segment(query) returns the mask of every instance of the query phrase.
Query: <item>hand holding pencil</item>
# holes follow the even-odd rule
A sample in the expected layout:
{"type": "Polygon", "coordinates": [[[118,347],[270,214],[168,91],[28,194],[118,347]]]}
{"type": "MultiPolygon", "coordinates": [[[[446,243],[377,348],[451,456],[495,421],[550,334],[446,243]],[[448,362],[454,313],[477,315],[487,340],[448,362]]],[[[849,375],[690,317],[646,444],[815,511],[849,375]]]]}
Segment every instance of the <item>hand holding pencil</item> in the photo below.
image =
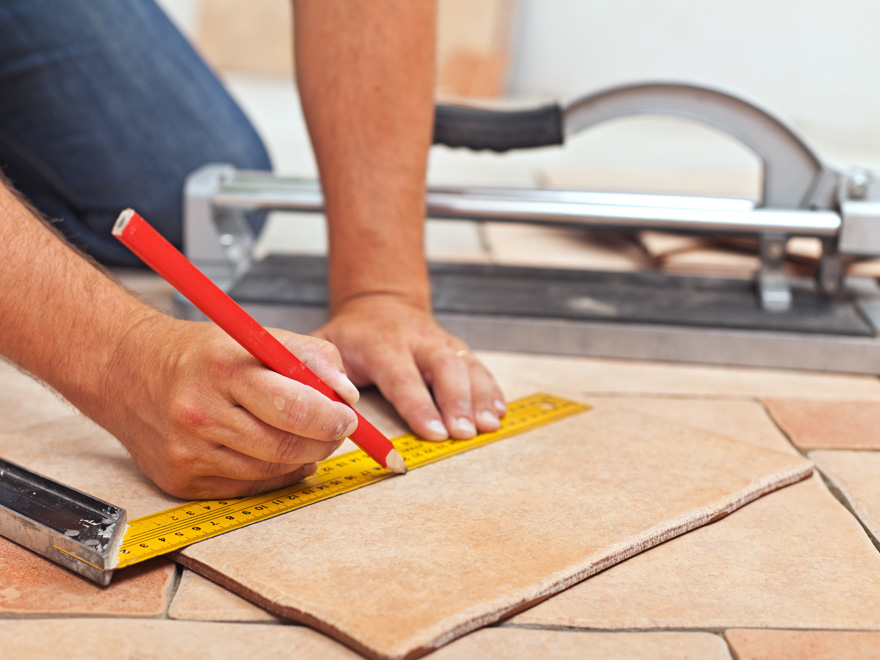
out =
{"type": "MultiPolygon", "coordinates": [[[[312,440],[323,444],[322,457],[312,458],[315,447],[311,447],[308,461],[320,460],[333,451],[341,438],[350,433],[353,440],[382,466],[398,472],[405,472],[406,468],[400,456],[384,436],[350,407],[324,380],[338,380],[337,388],[348,396],[356,396],[354,388],[342,376],[341,362],[333,346],[314,338],[285,334],[305,344],[304,349],[326,353],[313,363],[323,369],[324,381],[218,288],[135,212],[128,210],[121,214],[113,233],[216,323],[271,371],[251,362],[255,370],[247,377],[264,379],[262,384],[246,393],[246,383],[241,383],[238,398],[251,398],[245,406],[258,430],[267,425],[275,426],[276,435],[294,434],[307,447],[312,440]],[[300,412],[281,414],[291,399],[313,410],[312,419],[305,419],[300,412]],[[309,427],[304,436],[283,427],[292,422],[309,427]],[[289,390],[270,396],[263,395],[273,387],[289,390]],[[260,417],[278,420],[274,424],[260,417]],[[352,414],[357,419],[356,428],[353,423],[352,414]]],[[[188,324],[177,321],[193,332],[218,334],[215,328],[203,323],[188,324]]],[[[278,453],[270,451],[259,459],[274,465],[278,463],[278,453]]],[[[223,447],[228,451],[242,453],[242,447],[223,447]]],[[[283,466],[264,468],[282,473],[283,466]]],[[[139,463],[144,467],[136,452],[132,451],[139,463]]],[[[199,497],[187,491],[186,497],[199,497]]],[[[245,437],[237,442],[248,442],[245,437]]]]}

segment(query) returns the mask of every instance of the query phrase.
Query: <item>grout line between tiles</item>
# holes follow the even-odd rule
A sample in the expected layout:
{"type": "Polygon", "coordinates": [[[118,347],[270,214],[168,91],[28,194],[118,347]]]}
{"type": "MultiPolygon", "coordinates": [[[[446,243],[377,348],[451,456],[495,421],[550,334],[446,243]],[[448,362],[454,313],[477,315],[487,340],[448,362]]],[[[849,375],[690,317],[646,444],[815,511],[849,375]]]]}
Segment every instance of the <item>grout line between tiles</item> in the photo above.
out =
{"type": "Polygon", "coordinates": [[[170,619],[169,615],[170,607],[179,589],[184,569],[183,566],[175,562],[174,565],[174,576],[169,586],[166,591],[166,604],[162,615],[157,618],[164,619],[170,619]]]}
{"type": "Polygon", "coordinates": [[[849,499],[844,493],[823,470],[820,466],[815,464],[816,469],[825,485],[831,493],[858,522],[877,551],[880,552],[880,539],[877,538],[872,531],[863,521],[851,504],[849,499]]]}

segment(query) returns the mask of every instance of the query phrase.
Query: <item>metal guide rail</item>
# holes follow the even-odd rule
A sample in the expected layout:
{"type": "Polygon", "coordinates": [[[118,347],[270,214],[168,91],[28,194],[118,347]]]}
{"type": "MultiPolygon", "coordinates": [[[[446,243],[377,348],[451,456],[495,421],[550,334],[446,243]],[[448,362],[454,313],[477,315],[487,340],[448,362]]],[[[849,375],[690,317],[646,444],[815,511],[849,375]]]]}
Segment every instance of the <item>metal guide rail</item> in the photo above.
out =
{"type": "MultiPolygon", "coordinates": [[[[426,202],[429,217],[634,231],[644,229],[717,236],[746,236],[756,238],[761,266],[752,282],[651,273],[626,274],[435,263],[432,273],[435,312],[443,323],[475,347],[617,357],[627,357],[873,373],[880,373],[880,291],[873,281],[845,279],[846,260],[880,256],[880,181],[871,171],[839,169],[826,164],[791,126],[751,101],[720,90],[679,83],[646,83],[610,88],[564,104],[508,113],[438,105],[435,120],[435,143],[498,151],[561,144],[575,133],[616,118],[639,114],[671,115],[686,118],[725,132],[751,150],[762,163],[763,182],[759,200],[670,195],[484,188],[430,188],[426,202]],[[786,242],[793,235],[818,238],[823,248],[814,279],[785,275],[786,242]]],[[[323,211],[323,200],[318,182],[281,178],[265,172],[243,172],[217,164],[196,171],[186,187],[184,239],[186,255],[262,321],[308,332],[325,319],[326,289],[309,277],[316,269],[314,257],[273,255],[260,261],[251,254],[255,240],[244,214],[256,210],[323,211]]]]}

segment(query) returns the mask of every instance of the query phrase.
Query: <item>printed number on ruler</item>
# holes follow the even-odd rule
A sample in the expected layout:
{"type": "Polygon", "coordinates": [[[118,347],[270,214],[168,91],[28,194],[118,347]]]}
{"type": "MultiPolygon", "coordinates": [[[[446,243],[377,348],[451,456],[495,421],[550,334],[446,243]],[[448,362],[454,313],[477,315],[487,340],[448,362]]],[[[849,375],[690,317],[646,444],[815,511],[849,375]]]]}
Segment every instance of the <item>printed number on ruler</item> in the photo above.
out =
{"type": "MultiPolygon", "coordinates": [[[[361,449],[321,461],[315,474],[294,485],[260,495],[224,500],[195,501],[131,521],[119,553],[119,569],[176,550],[196,542],[360,488],[396,475],[378,466],[361,449]]],[[[529,430],[589,409],[587,405],[548,394],[540,393],[512,402],[499,430],[479,435],[472,439],[429,442],[410,434],[395,438],[393,443],[411,470],[529,430]]]]}

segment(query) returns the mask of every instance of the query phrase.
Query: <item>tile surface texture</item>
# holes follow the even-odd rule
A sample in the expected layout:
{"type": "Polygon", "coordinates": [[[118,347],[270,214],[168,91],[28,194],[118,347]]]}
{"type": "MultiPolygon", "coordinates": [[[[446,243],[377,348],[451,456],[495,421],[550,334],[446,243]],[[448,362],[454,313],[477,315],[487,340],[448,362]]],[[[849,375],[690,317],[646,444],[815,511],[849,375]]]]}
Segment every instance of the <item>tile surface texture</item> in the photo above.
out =
{"type": "Polygon", "coordinates": [[[728,399],[694,399],[651,397],[603,397],[591,396],[584,399],[597,409],[613,408],[631,410],[639,413],[666,418],[677,423],[755,446],[791,454],[798,453],[773,422],[759,402],[728,399]]]}
{"type": "Polygon", "coordinates": [[[16,431],[32,425],[71,415],[77,413],[76,409],[49,388],[19,370],[11,364],[0,358],[0,433],[16,431]]]}
{"type": "Polygon", "coordinates": [[[29,615],[73,615],[158,617],[165,612],[168,602],[168,593],[174,577],[174,563],[164,559],[149,561],[117,574],[110,586],[103,588],[5,539],[0,539],[0,614],[29,615]]]}
{"type": "Polygon", "coordinates": [[[725,631],[724,635],[739,660],[880,660],[880,633],[864,632],[763,630],[741,630],[735,629],[725,631]]]}
{"type": "Polygon", "coordinates": [[[705,366],[670,363],[630,361],[562,356],[528,355],[506,352],[484,351],[477,353],[489,367],[509,398],[536,391],[546,391],[573,397],[605,394],[683,396],[702,398],[808,397],[825,400],[848,400],[857,399],[880,402],[880,380],[873,376],[841,375],[762,369],[705,366]]]}
{"type": "Polygon", "coordinates": [[[282,619],[260,608],[232,592],[189,570],[184,570],[182,577],[168,612],[169,618],[183,620],[233,622],[263,622],[268,623],[281,621],[282,619]]]}
{"type": "Polygon", "coordinates": [[[825,448],[832,449],[880,449],[880,404],[876,401],[820,401],[809,399],[765,399],[764,403],[775,420],[795,445],[804,450],[825,448]]]}
{"type": "Polygon", "coordinates": [[[880,557],[858,523],[826,489],[817,475],[807,481],[773,493],[722,519],[633,558],[562,593],[513,618],[511,623],[597,629],[634,629],[657,628],[687,629],[740,627],[773,628],[880,629],[880,557]]]}
{"type": "Polygon", "coordinates": [[[866,528],[878,543],[880,543],[880,452],[865,452],[820,450],[809,453],[810,457],[821,471],[840,492],[866,528]]]}
{"type": "Polygon", "coordinates": [[[550,657],[554,660],[641,660],[648,658],[655,660],[731,660],[727,647],[721,636],[705,633],[591,633],[538,630],[521,630],[509,628],[490,628],[475,632],[439,650],[430,656],[431,660],[459,660],[463,658],[503,658],[507,660],[530,660],[550,657]]]}
{"type": "MultiPolygon", "coordinates": [[[[588,402],[598,410],[610,409],[623,410],[663,417],[685,425],[764,448],[789,453],[796,453],[792,446],[772,422],[762,406],[758,402],[731,400],[705,400],[650,398],[591,397],[588,402]]],[[[184,573],[169,610],[169,616],[176,619],[229,621],[277,621],[277,617],[229,591],[188,570],[184,573]]],[[[368,392],[364,400],[370,407],[368,413],[371,420],[384,425],[392,425],[393,413],[368,392]]],[[[351,451],[353,446],[345,446],[341,451],[351,451]]]]}
{"type": "Polygon", "coordinates": [[[276,613],[317,626],[367,654],[379,657],[412,657],[529,604],[681,531],[702,523],[779,484],[805,475],[812,467],[801,457],[756,448],[624,409],[610,408],[586,413],[337,498],[185,549],[179,559],[189,566],[276,613]],[[265,561],[266,548],[273,548],[273,561],[265,561]]]}
{"type": "Polygon", "coordinates": [[[301,626],[188,622],[161,620],[125,620],[107,618],[103,619],[83,619],[12,621],[0,621],[0,646],[4,659],[15,660],[122,660],[224,660],[245,658],[249,660],[277,660],[281,658],[295,660],[357,660],[360,656],[317,632],[301,626]]]}

